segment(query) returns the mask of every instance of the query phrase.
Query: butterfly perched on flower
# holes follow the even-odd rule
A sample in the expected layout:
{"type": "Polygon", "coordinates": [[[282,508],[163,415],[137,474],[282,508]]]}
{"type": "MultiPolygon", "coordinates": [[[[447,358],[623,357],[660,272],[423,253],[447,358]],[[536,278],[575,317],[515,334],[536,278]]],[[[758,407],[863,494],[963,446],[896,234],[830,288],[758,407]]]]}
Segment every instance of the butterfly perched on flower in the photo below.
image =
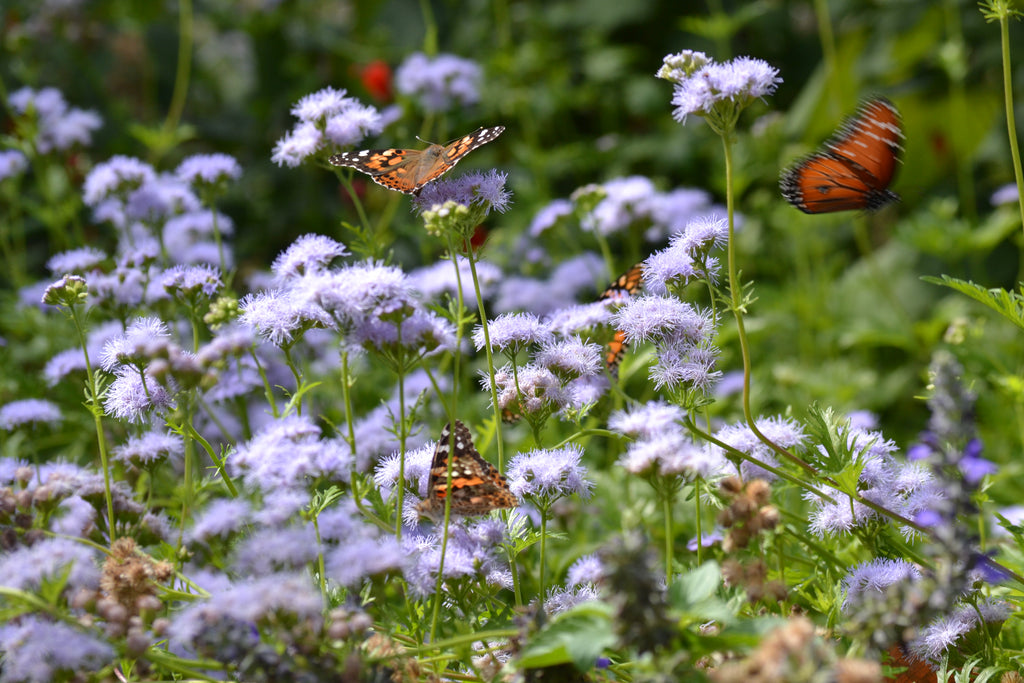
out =
{"type": "MultiPolygon", "coordinates": [[[[643,283],[643,272],[642,263],[637,263],[615,280],[600,296],[598,300],[610,300],[621,301],[627,299],[638,291],[643,283]]],[[[610,373],[617,374],[618,367],[624,355],[627,345],[625,334],[622,330],[617,330],[608,345],[606,353],[606,365],[610,373]]]]}
{"type": "Polygon", "coordinates": [[[387,188],[416,196],[425,185],[435,180],[448,171],[470,152],[495,139],[506,129],[502,126],[480,128],[446,145],[434,144],[422,150],[392,148],[388,149],[343,152],[330,157],[329,162],[336,166],[350,167],[369,175],[373,181],[387,188]]]}
{"type": "Polygon", "coordinates": [[[900,114],[889,100],[879,97],[864,102],[854,116],[843,123],[821,150],[799,161],[780,175],[780,187],[783,197],[803,212],[812,214],[851,210],[876,210],[900,197],[888,189],[894,178],[904,137],[900,114]]]}
{"type": "Polygon", "coordinates": [[[482,515],[496,509],[517,507],[519,503],[515,496],[511,493],[505,478],[495,467],[481,457],[474,446],[470,432],[461,421],[455,421],[454,431],[449,423],[444,427],[434,452],[429,477],[427,497],[416,507],[419,513],[436,521],[443,519],[445,500],[448,496],[448,461],[451,456],[451,513],[463,515],[482,515]]]}

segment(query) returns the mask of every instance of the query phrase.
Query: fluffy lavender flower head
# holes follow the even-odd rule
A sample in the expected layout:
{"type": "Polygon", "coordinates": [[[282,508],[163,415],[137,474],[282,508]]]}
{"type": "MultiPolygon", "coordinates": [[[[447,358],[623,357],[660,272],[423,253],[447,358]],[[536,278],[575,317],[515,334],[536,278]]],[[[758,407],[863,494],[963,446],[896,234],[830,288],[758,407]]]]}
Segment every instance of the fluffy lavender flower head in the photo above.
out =
{"type": "Polygon", "coordinates": [[[433,113],[447,111],[457,106],[462,107],[476,103],[479,99],[479,88],[482,75],[482,70],[475,62],[449,54],[440,54],[432,58],[428,57],[422,53],[413,53],[395,71],[395,84],[397,91],[404,95],[415,98],[419,104],[425,111],[433,113]]]}

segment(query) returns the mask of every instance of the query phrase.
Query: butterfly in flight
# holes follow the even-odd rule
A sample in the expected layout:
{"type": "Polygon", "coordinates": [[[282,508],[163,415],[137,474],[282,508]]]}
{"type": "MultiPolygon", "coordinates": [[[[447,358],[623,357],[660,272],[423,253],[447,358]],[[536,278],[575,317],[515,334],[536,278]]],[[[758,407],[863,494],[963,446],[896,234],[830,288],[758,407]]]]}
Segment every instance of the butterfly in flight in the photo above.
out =
{"type": "Polygon", "coordinates": [[[496,509],[516,507],[520,503],[510,491],[505,478],[496,468],[480,456],[473,444],[470,432],[461,421],[455,421],[454,432],[450,423],[445,426],[435,449],[429,476],[427,498],[416,507],[419,513],[436,521],[443,519],[445,500],[448,496],[448,483],[447,479],[449,454],[452,459],[451,497],[451,513],[463,515],[482,515],[496,509]]]}
{"type": "Polygon", "coordinates": [[[498,137],[504,130],[503,125],[478,129],[446,145],[433,144],[423,150],[405,149],[386,149],[343,152],[330,157],[329,161],[332,165],[351,167],[370,176],[373,181],[387,188],[416,196],[426,184],[435,180],[448,171],[468,153],[498,137]]]}
{"type": "MultiPolygon", "coordinates": [[[[623,301],[637,292],[643,284],[643,272],[642,263],[637,263],[619,277],[600,295],[599,300],[608,300],[623,301]]],[[[609,371],[613,376],[617,374],[618,368],[627,347],[624,330],[617,330],[609,343],[606,353],[606,365],[609,371]]]]}
{"type": "Polygon", "coordinates": [[[900,197],[887,188],[893,181],[904,137],[899,113],[889,100],[879,97],[864,102],[854,116],[843,123],[819,151],[802,159],[781,174],[780,187],[783,197],[801,211],[812,214],[852,210],[876,210],[900,197]]]}

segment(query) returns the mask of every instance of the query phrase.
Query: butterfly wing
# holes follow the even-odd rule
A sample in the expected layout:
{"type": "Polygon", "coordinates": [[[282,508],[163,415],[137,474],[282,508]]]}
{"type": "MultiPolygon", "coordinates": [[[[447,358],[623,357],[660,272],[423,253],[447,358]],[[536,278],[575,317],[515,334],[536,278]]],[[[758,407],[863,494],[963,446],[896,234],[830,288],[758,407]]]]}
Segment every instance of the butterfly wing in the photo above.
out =
{"type": "Polygon", "coordinates": [[[333,165],[350,167],[367,174],[377,183],[387,188],[408,194],[417,195],[426,184],[435,180],[448,171],[469,152],[493,140],[505,130],[503,126],[481,128],[454,141],[446,146],[432,145],[423,150],[397,149],[368,150],[344,152],[331,156],[328,161],[333,165]]]}
{"type": "Polygon", "coordinates": [[[842,124],[836,134],[826,143],[824,150],[803,159],[782,174],[780,181],[781,192],[788,201],[805,213],[824,213],[854,209],[875,210],[887,203],[898,199],[897,195],[887,189],[893,180],[901,151],[902,127],[899,113],[886,98],[876,98],[865,102],[854,116],[842,124]]]}
{"type": "MultiPolygon", "coordinates": [[[[617,301],[625,300],[636,293],[643,284],[643,270],[642,263],[637,263],[615,280],[600,296],[599,300],[613,299],[617,301]]],[[[608,344],[606,352],[606,366],[612,375],[617,375],[619,365],[624,355],[627,345],[624,331],[618,329],[608,344]]]]}
{"type": "Polygon", "coordinates": [[[454,431],[449,423],[443,429],[434,453],[432,465],[429,475],[429,487],[427,498],[419,507],[421,512],[434,517],[443,513],[445,499],[448,495],[448,458],[452,458],[451,499],[451,509],[453,513],[465,515],[485,514],[495,509],[516,507],[519,503],[509,490],[506,480],[495,467],[481,457],[473,444],[470,432],[461,421],[456,421],[454,431]]]}

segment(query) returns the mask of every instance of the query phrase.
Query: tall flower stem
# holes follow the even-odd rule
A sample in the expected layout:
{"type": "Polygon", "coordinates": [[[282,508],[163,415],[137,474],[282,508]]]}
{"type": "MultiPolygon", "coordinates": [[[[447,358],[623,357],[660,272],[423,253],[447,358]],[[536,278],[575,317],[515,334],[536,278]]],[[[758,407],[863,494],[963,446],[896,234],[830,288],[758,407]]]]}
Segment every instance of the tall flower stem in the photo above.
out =
{"type": "Polygon", "coordinates": [[[109,539],[112,546],[115,539],[115,523],[111,490],[111,482],[109,466],[108,450],[101,417],[103,412],[100,406],[99,387],[95,370],[90,361],[85,333],[77,306],[70,306],[69,310],[81,343],[86,366],[88,386],[88,403],[89,409],[93,416],[97,436],[99,452],[104,481],[104,488],[108,522],[109,539]]]}
{"type": "MultiPolygon", "coordinates": [[[[1005,7],[1000,7],[1000,11],[996,13],[1000,26],[1001,50],[1002,55],[1004,96],[1009,144],[1018,193],[1018,207],[1020,211],[1022,223],[1024,223],[1024,175],[1016,131],[1012,89],[1012,64],[1010,54],[1010,42],[1008,24],[1009,17],[1012,11],[1007,4],[1005,7]]],[[[991,2],[992,5],[1003,5],[1004,3],[991,2]]]]}
{"type": "Polygon", "coordinates": [[[745,418],[750,429],[757,438],[780,455],[810,472],[815,472],[814,468],[795,455],[773,442],[758,429],[750,405],[750,384],[752,371],[749,342],[746,333],[744,321],[744,305],[736,262],[734,198],[731,132],[723,129],[720,133],[723,143],[726,171],[726,192],[728,227],[728,275],[731,300],[731,308],[735,317],[743,364],[743,384],[742,403],[745,418]]]}

